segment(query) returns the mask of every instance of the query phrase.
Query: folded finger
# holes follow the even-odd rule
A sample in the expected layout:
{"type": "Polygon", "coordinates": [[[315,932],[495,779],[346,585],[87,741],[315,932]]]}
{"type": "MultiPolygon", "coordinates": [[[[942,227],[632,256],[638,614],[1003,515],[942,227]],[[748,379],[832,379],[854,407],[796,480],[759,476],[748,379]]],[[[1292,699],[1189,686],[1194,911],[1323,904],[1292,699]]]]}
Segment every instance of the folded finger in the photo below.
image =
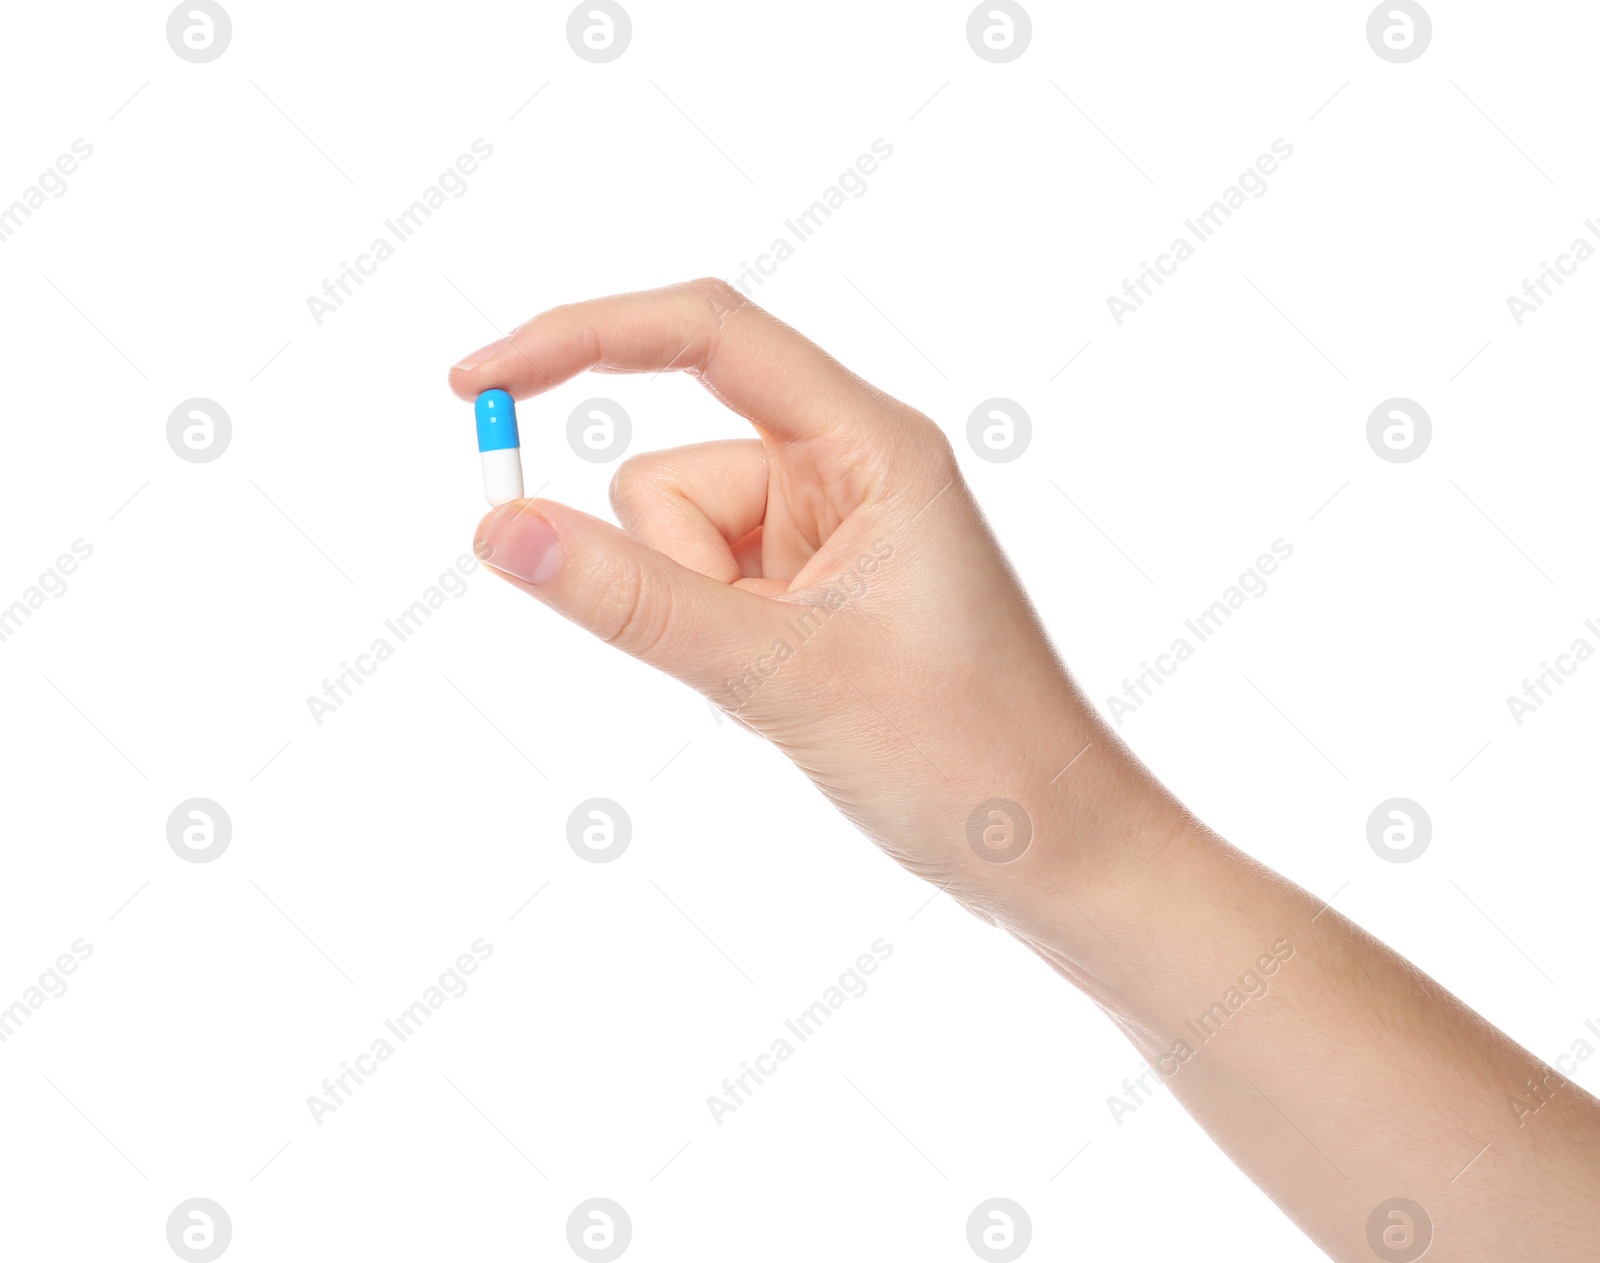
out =
{"type": "Polygon", "coordinates": [[[701,444],[633,456],[620,467],[611,485],[611,500],[619,521],[631,535],[689,568],[726,583],[760,576],[759,557],[737,547],[761,525],[766,507],[768,479],[767,457],[760,440],[737,440],[701,444]]]}

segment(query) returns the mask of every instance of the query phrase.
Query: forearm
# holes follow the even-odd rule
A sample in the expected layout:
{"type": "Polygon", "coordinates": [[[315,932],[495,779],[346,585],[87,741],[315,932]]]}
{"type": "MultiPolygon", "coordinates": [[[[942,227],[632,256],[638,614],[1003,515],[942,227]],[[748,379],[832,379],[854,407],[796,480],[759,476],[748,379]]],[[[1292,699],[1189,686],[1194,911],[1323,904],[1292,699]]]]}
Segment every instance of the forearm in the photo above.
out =
{"type": "Polygon", "coordinates": [[[758,428],[758,440],[635,457],[620,468],[613,496],[627,533],[551,501],[515,501],[483,522],[475,552],[519,587],[609,642],[695,686],[783,750],[837,806],[900,863],[1019,937],[1104,1008],[1218,1144],[1338,1260],[1417,1259],[1403,1242],[1368,1246],[1368,1221],[1391,1199],[1410,1198],[1436,1229],[1429,1259],[1591,1258],[1600,1227],[1600,1107],[1342,917],[1208,833],[1148,775],[1077,693],[965,485],[948,439],[930,419],[884,396],[720,281],[557,307],[456,366],[452,384],[465,399],[491,388],[532,396],[586,368],[657,373],[683,368],[758,428]],[[1520,1119],[1511,1101],[1530,1095],[1548,1102],[1520,1119]]]}
{"type": "Polygon", "coordinates": [[[1579,1258],[1600,1232],[1600,1104],[1484,1021],[1414,967],[1319,900],[1244,856],[1189,817],[1104,731],[1074,769],[1076,794],[1053,801],[1040,835],[1042,883],[1008,879],[1013,896],[1002,921],[1121,1026],[1151,1068],[1233,1160],[1335,1259],[1371,1262],[1367,1223],[1379,1205],[1401,1197],[1421,1205],[1434,1229],[1430,1259],[1579,1258]],[[1121,804],[1122,822],[1107,819],[1110,804],[1121,804]]]}

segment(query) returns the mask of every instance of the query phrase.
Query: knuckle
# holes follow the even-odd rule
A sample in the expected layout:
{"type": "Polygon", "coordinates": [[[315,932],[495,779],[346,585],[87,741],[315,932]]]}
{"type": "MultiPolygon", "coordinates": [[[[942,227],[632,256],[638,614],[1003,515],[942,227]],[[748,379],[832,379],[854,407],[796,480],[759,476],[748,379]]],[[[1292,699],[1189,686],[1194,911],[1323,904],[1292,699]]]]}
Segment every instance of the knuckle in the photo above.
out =
{"type": "Polygon", "coordinates": [[[665,638],[671,622],[671,605],[666,592],[651,582],[645,571],[632,566],[615,569],[600,587],[597,602],[589,621],[590,628],[603,642],[635,657],[649,658],[665,638]]]}
{"type": "Polygon", "coordinates": [[[927,417],[920,417],[921,438],[927,449],[930,462],[941,472],[951,472],[956,468],[957,458],[954,446],[948,434],[938,425],[927,417]]]}
{"type": "Polygon", "coordinates": [[[724,279],[713,276],[703,276],[686,283],[686,288],[707,299],[727,306],[738,306],[747,301],[744,295],[724,279]]]}
{"type": "Polygon", "coordinates": [[[955,448],[948,434],[935,422],[924,414],[911,409],[907,409],[897,430],[896,437],[903,467],[925,472],[926,476],[944,481],[955,475],[959,467],[955,448]]]}
{"type": "Polygon", "coordinates": [[[714,277],[702,277],[685,284],[684,289],[694,294],[709,310],[713,318],[715,327],[719,329],[730,316],[753,304],[748,296],[723,279],[714,277]]]}
{"type": "Polygon", "coordinates": [[[609,485],[609,498],[614,511],[620,516],[625,514],[641,494],[655,483],[660,472],[660,460],[656,453],[643,453],[629,457],[620,464],[614,474],[609,485]]]}

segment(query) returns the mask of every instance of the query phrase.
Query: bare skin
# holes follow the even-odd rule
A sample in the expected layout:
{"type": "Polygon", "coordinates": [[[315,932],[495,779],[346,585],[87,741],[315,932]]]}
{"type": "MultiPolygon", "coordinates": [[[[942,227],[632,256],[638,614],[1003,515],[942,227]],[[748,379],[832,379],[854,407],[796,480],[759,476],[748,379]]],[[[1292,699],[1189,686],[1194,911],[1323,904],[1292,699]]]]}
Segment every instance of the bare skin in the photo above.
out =
{"type": "Polygon", "coordinates": [[[635,456],[619,469],[611,496],[623,530],[551,501],[518,501],[489,513],[477,529],[477,555],[519,588],[621,649],[687,682],[785,752],[850,820],[898,862],[1021,940],[1100,1006],[1219,1145],[1331,1258],[1352,1263],[1423,1257],[1436,1260],[1592,1259],[1600,1233],[1600,1105],[1349,920],[1215,836],[1149,774],[1076,689],[962,480],[949,443],[933,421],[875,389],[720,281],[703,281],[554,308],[451,369],[451,387],[464,399],[496,386],[524,399],[580,372],[688,372],[755,427],[758,437],[635,456]]]}

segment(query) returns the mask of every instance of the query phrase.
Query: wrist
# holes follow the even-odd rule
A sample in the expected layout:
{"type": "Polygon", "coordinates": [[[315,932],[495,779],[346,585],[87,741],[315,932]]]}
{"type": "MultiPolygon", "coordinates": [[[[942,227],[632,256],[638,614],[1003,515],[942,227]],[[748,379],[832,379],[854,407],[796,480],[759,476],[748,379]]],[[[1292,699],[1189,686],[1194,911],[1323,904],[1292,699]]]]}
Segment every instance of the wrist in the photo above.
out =
{"type": "MultiPolygon", "coordinates": [[[[1138,933],[1142,921],[1163,915],[1157,904],[1168,884],[1160,874],[1204,831],[1098,718],[1079,703],[1050,737],[1011,757],[1013,794],[989,796],[974,802],[964,822],[963,867],[952,889],[975,913],[1004,927],[1066,970],[1103,974],[1108,940],[1103,922],[1112,921],[1124,937],[1138,933]]],[[[1135,971],[1125,959],[1111,978],[1135,971]]]]}

